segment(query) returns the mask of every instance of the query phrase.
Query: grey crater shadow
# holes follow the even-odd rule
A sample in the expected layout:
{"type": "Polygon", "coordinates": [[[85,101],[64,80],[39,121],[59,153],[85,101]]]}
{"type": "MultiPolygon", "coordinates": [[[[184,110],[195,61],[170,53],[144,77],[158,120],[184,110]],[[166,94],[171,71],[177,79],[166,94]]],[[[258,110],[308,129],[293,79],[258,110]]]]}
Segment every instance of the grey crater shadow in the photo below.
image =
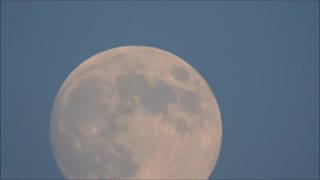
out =
{"type": "MultiPolygon", "coordinates": [[[[184,119],[170,119],[168,112],[168,105],[171,103],[178,103],[182,106],[185,111],[191,114],[202,114],[199,107],[200,97],[195,92],[191,92],[179,89],[165,85],[163,82],[159,81],[154,85],[149,84],[145,77],[139,74],[133,73],[127,74],[119,75],[116,80],[116,87],[118,94],[120,98],[120,103],[117,109],[118,114],[123,114],[127,115],[136,111],[131,107],[138,103],[133,101],[140,100],[139,101],[145,110],[145,111],[153,115],[157,115],[161,114],[165,117],[163,119],[164,123],[171,123],[175,128],[178,133],[183,134],[187,133],[191,129],[187,124],[184,119]],[[180,93],[179,97],[173,93],[173,89],[178,90],[180,93]],[[133,97],[139,97],[135,100],[133,97]],[[130,105],[127,104],[131,101],[130,105]]],[[[184,70],[179,68],[175,71],[183,73],[188,73],[184,70]]]]}
{"type": "Polygon", "coordinates": [[[172,68],[171,72],[175,78],[179,81],[184,82],[188,81],[189,77],[189,73],[184,69],[179,67],[175,67],[173,68],[172,68]]]}

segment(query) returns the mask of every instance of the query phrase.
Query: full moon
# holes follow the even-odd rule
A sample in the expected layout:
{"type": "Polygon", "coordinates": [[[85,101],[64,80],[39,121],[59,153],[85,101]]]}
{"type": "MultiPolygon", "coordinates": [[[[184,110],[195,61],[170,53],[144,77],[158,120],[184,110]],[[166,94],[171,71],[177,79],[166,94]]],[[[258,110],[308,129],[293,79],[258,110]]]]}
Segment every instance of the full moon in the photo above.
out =
{"type": "Polygon", "coordinates": [[[60,88],[53,105],[50,122],[50,139],[55,159],[59,168],[66,179],[207,179],[213,170],[219,156],[222,134],[221,116],[217,102],[209,86],[197,71],[187,63],[178,57],[168,52],[156,48],[140,46],[125,46],[104,51],[95,55],[82,63],[69,75],[60,88]]]}

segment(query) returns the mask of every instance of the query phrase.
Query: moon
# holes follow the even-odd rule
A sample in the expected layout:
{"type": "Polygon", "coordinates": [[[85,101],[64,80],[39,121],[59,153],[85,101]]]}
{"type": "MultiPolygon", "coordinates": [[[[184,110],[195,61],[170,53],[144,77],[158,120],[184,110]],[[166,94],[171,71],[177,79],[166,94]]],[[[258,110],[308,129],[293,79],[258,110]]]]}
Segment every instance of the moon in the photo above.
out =
{"type": "Polygon", "coordinates": [[[54,156],[59,168],[66,179],[207,179],[213,170],[219,155],[222,136],[222,128],[220,112],[216,99],[207,83],[196,70],[183,60],[173,54],[157,48],[141,46],[123,46],[98,53],[81,64],[69,75],[60,88],[53,105],[50,122],[50,140],[54,156]]]}

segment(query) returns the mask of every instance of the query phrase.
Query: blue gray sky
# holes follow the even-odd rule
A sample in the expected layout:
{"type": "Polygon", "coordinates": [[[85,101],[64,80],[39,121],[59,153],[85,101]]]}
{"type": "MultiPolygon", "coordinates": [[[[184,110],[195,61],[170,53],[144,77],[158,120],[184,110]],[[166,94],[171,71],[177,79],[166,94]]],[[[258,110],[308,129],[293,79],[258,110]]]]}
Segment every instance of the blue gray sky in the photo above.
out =
{"type": "Polygon", "coordinates": [[[54,160],[49,141],[49,118],[55,96],[68,74],[82,62],[96,53],[115,47],[127,45],[140,45],[156,47],[170,52],[180,57],[191,65],[202,75],[214,92],[221,111],[223,127],[223,138],[220,156],[215,169],[210,178],[226,179],[237,178],[282,178],[293,179],[319,178],[319,1],[211,1],[190,1],[182,2],[152,1],[121,2],[107,1],[80,1],[76,2],[50,1],[41,2],[33,1],[1,1],[1,178],[27,178],[36,179],[53,178],[58,179],[62,177],[54,160]]]}

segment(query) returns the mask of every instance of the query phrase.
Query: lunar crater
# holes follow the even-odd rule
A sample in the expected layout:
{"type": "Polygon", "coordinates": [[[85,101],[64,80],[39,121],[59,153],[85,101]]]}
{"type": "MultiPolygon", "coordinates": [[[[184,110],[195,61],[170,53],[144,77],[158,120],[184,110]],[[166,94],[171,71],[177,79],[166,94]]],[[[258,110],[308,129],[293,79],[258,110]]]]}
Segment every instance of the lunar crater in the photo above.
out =
{"type": "Polygon", "coordinates": [[[172,67],[172,72],[171,72],[178,81],[180,81],[184,82],[188,81],[189,78],[188,71],[187,71],[184,69],[178,67],[174,67],[173,69],[172,67]]]}
{"type": "Polygon", "coordinates": [[[175,97],[172,93],[171,88],[167,86],[162,83],[159,83],[154,86],[151,86],[147,89],[146,90],[142,97],[141,102],[146,110],[147,111],[154,114],[167,114],[168,112],[168,105],[171,103],[175,102],[175,97]]]}
{"type": "Polygon", "coordinates": [[[116,88],[119,95],[121,99],[133,98],[134,96],[141,95],[149,86],[148,82],[145,79],[142,75],[136,74],[127,74],[123,75],[119,75],[116,79],[116,88]]]}

